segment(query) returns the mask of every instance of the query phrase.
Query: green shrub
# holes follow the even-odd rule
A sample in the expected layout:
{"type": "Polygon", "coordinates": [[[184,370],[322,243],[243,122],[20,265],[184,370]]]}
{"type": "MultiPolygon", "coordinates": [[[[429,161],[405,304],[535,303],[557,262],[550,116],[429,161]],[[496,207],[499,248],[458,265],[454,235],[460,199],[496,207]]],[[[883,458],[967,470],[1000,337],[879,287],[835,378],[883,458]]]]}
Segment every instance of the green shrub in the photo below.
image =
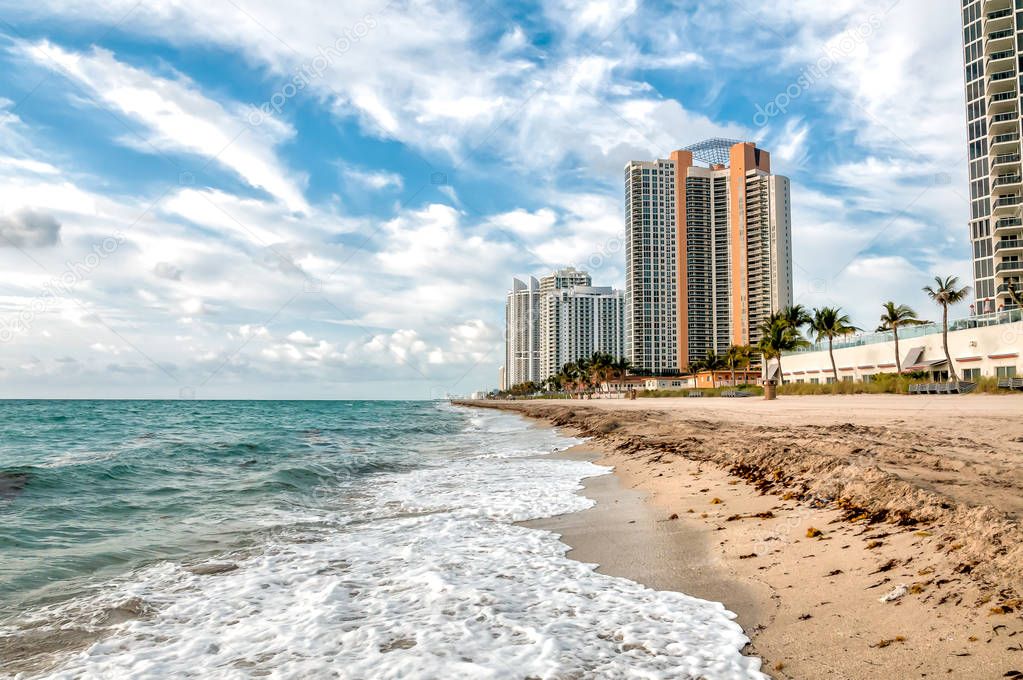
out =
{"type": "Polygon", "coordinates": [[[762,387],[755,385],[742,385],[738,387],[727,386],[714,388],[689,388],[665,390],[647,390],[638,392],[638,397],[643,398],[660,398],[687,397],[692,392],[700,392],[706,397],[719,397],[725,392],[738,390],[748,392],[761,397],[763,393],[762,387]]]}

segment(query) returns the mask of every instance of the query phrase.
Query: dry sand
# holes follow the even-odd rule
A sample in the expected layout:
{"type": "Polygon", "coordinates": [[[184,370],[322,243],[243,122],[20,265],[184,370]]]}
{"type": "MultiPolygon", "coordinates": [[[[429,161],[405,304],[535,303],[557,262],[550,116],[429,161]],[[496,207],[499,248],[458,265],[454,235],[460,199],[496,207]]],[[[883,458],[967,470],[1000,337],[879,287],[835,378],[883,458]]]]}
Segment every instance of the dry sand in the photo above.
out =
{"type": "Polygon", "coordinates": [[[471,403],[516,411],[593,438],[590,447],[569,455],[600,456],[599,463],[615,466],[616,475],[589,479],[584,493],[599,501],[593,510],[534,523],[562,534],[575,559],[599,564],[603,572],[725,603],[753,640],[749,652],[763,657],[766,671],[779,678],[1010,678],[1023,669],[1023,529],[1023,397],[991,395],[913,397],[856,395],[827,397],[783,397],[773,403],[757,399],[646,399],[634,401],[532,401],[471,403]],[[884,604],[881,597],[904,585],[906,593],[884,604]]]}

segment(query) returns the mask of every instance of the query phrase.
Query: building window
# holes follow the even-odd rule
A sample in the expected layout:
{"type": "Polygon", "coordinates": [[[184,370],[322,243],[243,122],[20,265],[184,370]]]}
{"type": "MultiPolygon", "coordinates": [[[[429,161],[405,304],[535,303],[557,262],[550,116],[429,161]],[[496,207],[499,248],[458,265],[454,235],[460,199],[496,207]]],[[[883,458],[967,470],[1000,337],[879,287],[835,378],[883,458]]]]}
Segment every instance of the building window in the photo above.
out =
{"type": "Polygon", "coordinates": [[[1000,366],[996,368],[996,378],[1012,378],[1016,376],[1016,366],[1000,366]]]}
{"type": "Polygon", "coordinates": [[[963,379],[966,381],[975,381],[980,378],[980,368],[967,368],[963,370],[963,379]]]}

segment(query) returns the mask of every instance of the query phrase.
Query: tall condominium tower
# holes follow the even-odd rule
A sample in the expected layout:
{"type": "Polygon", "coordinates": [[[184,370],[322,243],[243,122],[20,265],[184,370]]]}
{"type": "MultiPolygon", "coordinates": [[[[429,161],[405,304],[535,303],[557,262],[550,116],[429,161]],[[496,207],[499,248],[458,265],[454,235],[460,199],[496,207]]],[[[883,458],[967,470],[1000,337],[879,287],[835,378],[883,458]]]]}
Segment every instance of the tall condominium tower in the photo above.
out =
{"type": "Polygon", "coordinates": [[[1017,33],[1016,28],[1023,28],[1023,4],[1009,0],[962,0],[962,6],[971,208],[969,227],[973,252],[975,290],[978,311],[984,313],[1013,306],[1008,294],[1009,284],[1019,286],[1023,272],[1023,220],[1020,215],[1023,204],[1023,174],[1021,170],[1021,130],[1018,52],[1023,40],[1023,31],[1017,33]]]}
{"type": "Polygon", "coordinates": [[[565,364],[599,352],[611,354],[615,359],[624,356],[624,292],[607,287],[592,287],[585,284],[558,289],[540,296],[540,359],[539,380],[542,381],[558,373],[565,364]]]}
{"type": "Polygon", "coordinates": [[[539,282],[533,277],[529,277],[528,283],[515,278],[512,289],[506,296],[506,328],[505,335],[506,347],[504,384],[506,388],[528,381],[536,380],[538,375],[539,343],[539,282]]]}
{"type": "Polygon", "coordinates": [[[527,282],[515,278],[506,299],[506,356],[499,377],[502,390],[527,381],[541,381],[554,374],[566,363],[600,352],[610,353],[617,358],[624,354],[624,293],[603,287],[592,287],[590,274],[571,268],[565,268],[538,279],[530,277],[527,282]]]}
{"type": "Polygon", "coordinates": [[[670,373],[684,370],[711,351],[723,353],[730,344],[755,344],[759,339],[758,325],[772,312],[792,303],[791,229],[789,179],[771,174],[769,154],[752,143],[711,139],[671,153],[668,159],[630,162],[625,169],[626,225],[626,355],[636,369],[652,373],[670,373]]]}

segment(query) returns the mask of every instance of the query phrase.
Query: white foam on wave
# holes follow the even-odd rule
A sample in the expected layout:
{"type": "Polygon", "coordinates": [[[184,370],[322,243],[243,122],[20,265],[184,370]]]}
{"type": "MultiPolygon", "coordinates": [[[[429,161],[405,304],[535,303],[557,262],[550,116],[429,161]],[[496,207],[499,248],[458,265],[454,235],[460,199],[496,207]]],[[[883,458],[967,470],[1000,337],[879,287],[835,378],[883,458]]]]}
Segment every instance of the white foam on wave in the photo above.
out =
{"type": "MultiPolygon", "coordinates": [[[[198,576],[168,562],[146,570],[119,591],[119,597],[139,597],[157,608],[154,618],[125,623],[117,633],[65,662],[53,678],[195,677],[352,678],[762,678],[759,660],[740,655],[747,638],[722,605],[670,592],[658,592],[624,579],[597,574],[591,567],[565,558],[566,546],[549,532],[515,526],[512,522],[585,509],[593,502],[575,493],[583,479],[609,470],[586,462],[503,455],[489,458],[467,457],[442,465],[394,475],[372,489],[368,503],[379,515],[340,528],[319,542],[269,545],[264,552],[239,562],[239,570],[213,576],[198,576]]],[[[548,430],[537,430],[535,445],[558,446],[569,442],[548,430]]],[[[508,426],[508,415],[481,424],[508,426]]]]}

